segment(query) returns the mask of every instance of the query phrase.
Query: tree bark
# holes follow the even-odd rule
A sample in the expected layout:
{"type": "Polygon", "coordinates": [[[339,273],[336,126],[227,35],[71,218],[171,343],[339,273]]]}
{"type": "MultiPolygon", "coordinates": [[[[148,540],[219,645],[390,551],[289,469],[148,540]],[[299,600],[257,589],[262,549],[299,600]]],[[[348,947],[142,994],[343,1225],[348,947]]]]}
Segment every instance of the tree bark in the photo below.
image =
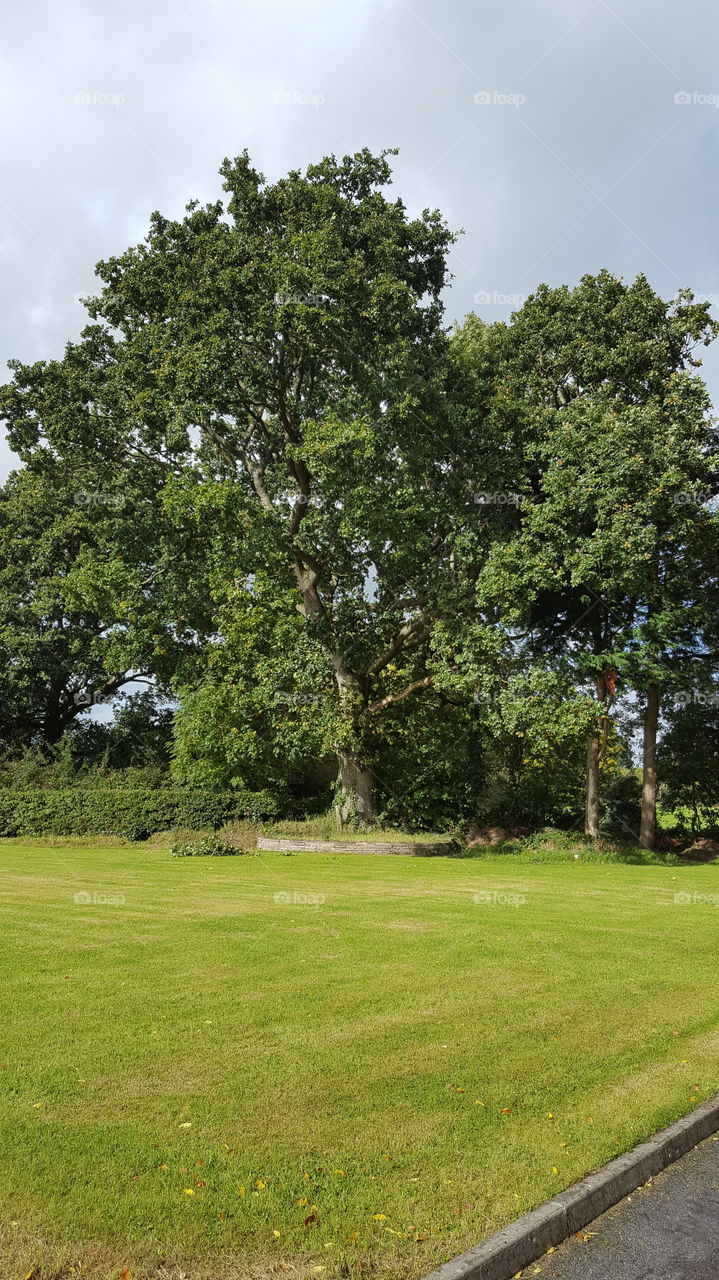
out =
{"type": "Polygon", "coordinates": [[[653,849],[656,837],[656,818],[657,772],[656,762],[657,748],[657,737],[660,703],[660,694],[658,686],[652,685],[648,688],[644,719],[643,760],[643,772],[640,831],[639,842],[644,848],[653,849]]]}
{"type": "Polygon", "coordinates": [[[370,768],[353,753],[347,750],[342,749],[337,752],[341,793],[337,808],[337,815],[340,827],[346,827],[356,823],[369,822],[377,816],[374,795],[374,777],[370,768]]]}
{"type": "MultiPolygon", "coordinates": [[[[600,774],[599,769],[602,746],[602,719],[598,721],[588,741],[586,763],[586,796],[584,834],[593,839],[599,837],[600,807],[600,774]]],[[[596,677],[595,683],[597,700],[603,702],[605,697],[605,683],[603,674],[596,677]]]]}

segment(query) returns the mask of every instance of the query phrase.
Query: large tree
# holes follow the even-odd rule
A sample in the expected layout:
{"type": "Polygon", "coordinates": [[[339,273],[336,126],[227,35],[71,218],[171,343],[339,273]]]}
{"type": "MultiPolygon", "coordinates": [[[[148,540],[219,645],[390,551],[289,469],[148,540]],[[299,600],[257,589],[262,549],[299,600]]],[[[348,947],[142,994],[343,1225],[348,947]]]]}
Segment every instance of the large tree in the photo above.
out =
{"type": "MultiPolygon", "coordinates": [[[[431,689],[435,682],[434,623],[455,604],[459,529],[467,514],[461,422],[448,408],[447,338],[443,329],[441,293],[447,278],[445,254],[453,237],[436,211],[410,218],[402,202],[384,194],[392,173],[386,156],[363,152],[339,161],[331,157],[271,184],[254,170],[246,154],[221,166],[227,202],[191,206],[177,222],[155,213],[145,242],[97,267],[105,288],[88,306],[94,321],[60,362],[16,369],[5,403],[12,443],[30,456],[38,449],[98,459],[132,485],[131,466],[165,475],[156,501],[180,529],[211,513],[206,552],[218,644],[243,630],[232,618],[261,606],[267,588],[291,619],[302,618],[303,638],[297,643],[295,672],[300,675],[309,643],[318,693],[330,699],[325,738],[336,754],[342,791],[341,815],[369,817],[375,812],[373,750],[379,721],[390,709],[431,689]]],[[[127,608],[137,619],[153,613],[154,574],[139,582],[127,608]]],[[[104,587],[127,599],[129,587],[107,568],[99,574],[104,587]]],[[[276,650],[277,690],[287,692],[287,654],[276,650]]],[[[174,572],[184,581],[187,557],[178,552],[174,572]]],[[[285,625],[274,632],[285,646],[292,628],[285,625]]]]}
{"type": "Polygon", "coordinates": [[[717,328],[706,308],[684,293],[667,305],[641,276],[630,286],[604,272],[584,279],[575,290],[540,288],[506,327],[498,326],[494,341],[499,350],[492,417],[505,444],[505,487],[517,493],[516,505],[506,505],[505,533],[495,540],[479,582],[480,604],[502,603],[504,625],[521,631],[540,652],[563,655],[596,698],[596,716],[588,737],[585,830],[591,837],[599,833],[600,764],[618,679],[646,698],[643,841],[651,844],[656,790],[653,777],[658,673],[690,652],[707,620],[706,595],[716,577],[714,519],[699,500],[712,489],[714,436],[706,390],[696,371],[695,347],[714,338],[717,328]]]}

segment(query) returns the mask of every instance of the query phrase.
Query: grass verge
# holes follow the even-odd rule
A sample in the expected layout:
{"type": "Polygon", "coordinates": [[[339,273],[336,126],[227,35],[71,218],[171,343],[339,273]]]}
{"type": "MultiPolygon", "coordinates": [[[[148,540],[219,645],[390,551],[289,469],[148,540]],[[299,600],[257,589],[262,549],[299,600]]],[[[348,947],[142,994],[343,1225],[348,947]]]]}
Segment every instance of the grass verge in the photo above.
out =
{"type": "Polygon", "coordinates": [[[237,1280],[285,1275],[414,1279],[698,1104],[719,1089],[719,1028],[713,956],[719,886],[715,867],[623,866],[579,860],[524,862],[503,855],[466,860],[262,854],[252,859],[171,859],[165,848],[66,845],[51,850],[9,840],[1,845],[3,970],[0,1093],[1,1274],[4,1280],[78,1275],[90,1280],[188,1275],[193,1280],[237,1280]]]}

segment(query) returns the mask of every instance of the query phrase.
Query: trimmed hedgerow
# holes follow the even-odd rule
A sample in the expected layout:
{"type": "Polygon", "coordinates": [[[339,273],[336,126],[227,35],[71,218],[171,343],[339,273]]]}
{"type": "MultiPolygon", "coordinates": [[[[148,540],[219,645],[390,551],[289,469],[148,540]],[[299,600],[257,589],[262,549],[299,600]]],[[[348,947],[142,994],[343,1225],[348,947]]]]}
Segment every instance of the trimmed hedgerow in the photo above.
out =
{"type": "Polygon", "coordinates": [[[279,816],[283,807],[278,797],[268,792],[238,792],[219,794],[178,787],[167,787],[156,789],[77,789],[0,792],[0,836],[47,835],[116,835],[135,840],[145,839],[154,832],[181,827],[196,829],[216,829],[233,820],[248,819],[255,822],[279,816]]]}

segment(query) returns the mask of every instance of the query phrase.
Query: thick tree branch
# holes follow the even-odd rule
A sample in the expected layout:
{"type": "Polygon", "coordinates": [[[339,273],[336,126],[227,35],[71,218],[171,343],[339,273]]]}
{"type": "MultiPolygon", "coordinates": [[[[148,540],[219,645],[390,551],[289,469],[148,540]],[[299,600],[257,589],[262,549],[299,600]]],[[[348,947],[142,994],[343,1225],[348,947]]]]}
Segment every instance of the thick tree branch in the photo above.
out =
{"type": "Polygon", "coordinates": [[[368,675],[372,676],[380,673],[393,659],[399,653],[424,642],[429,637],[431,630],[431,622],[429,617],[425,614],[408,622],[401,627],[391,642],[389,648],[368,667],[368,675]]]}
{"type": "Polygon", "coordinates": [[[377,712],[392,704],[400,702],[415,692],[428,687],[433,684],[433,676],[430,675],[419,680],[413,682],[400,692],[396,694],[389,695],[371,704],[367,708],[367,713],[369,714],[377,712]]]}

